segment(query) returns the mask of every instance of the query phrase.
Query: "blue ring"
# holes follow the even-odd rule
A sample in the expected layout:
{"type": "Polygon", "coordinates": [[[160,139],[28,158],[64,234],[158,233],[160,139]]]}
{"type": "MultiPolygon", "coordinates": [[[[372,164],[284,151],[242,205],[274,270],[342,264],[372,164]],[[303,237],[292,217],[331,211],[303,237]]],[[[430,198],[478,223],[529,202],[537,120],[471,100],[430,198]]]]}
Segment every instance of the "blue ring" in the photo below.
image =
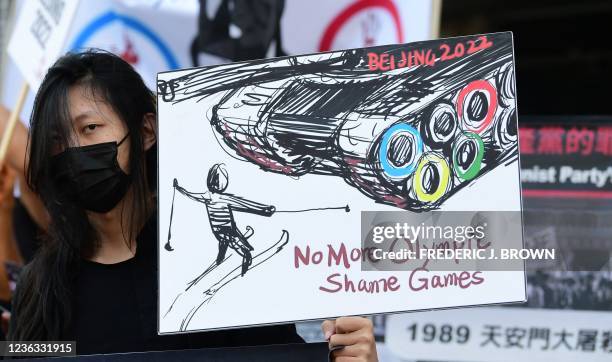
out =
{"type": "Polygon", "coordinates": [[[417,163],[423,151],[423,146],[422,139],[418,131],[413,127],[405,123],[401,123],[392,126],[385,131],[382,138],[378,156],[381,164],[385,173],[392,177],[405,177],[410,175],[414,172],[417,163]],[[410,133],[416,141],[416,153],[413,158],[413,161],[402,167],[397,167],[391,164],[387,158],[387,153],[389,149],[392,136],[401,131],[410,133]]]}
{"type": "Polygon", "coordinates": [[[70,48],[73,51],[83,48],[88,39],[103,27],[115,21],[120,21],[126,26],[140,33],[150,40],[160,51],[165,59],[167,65],[170,70],[179,69],[179,65],[176,59],[164,42],[148,28],[138,20],[124,15],[118,14],[111,10],[103,14],[94,20],[87,26],[82,31],[73,42],[70,48]]]}

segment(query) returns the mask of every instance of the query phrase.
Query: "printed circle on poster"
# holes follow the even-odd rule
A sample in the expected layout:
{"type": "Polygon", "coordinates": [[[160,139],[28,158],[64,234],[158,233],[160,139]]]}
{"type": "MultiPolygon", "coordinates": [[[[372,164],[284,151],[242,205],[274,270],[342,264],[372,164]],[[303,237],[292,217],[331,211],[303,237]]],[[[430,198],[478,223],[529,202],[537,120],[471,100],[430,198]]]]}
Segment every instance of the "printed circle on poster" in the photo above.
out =
{"type": "Polygon", "coordinates": [[[337,15],[332,20],[327,26],[320,40],[318,50],[322,52],[334,49],[365,47],[381,44],[404,43],[404,37],[402,24],[399,12],[397,7],[392,0],[361,0],[353,3],[344,9],[337,15]],[[355,36],[359,34],[362,36],[355,36]]]}
{"type": "Polygon", "coordinates": [[[129,63],[141,74],[154,74],[160,70],[175,70],[181,67],[176,57],[161,36],[139,19],[134,17],[112,11],[107,11],[96,17],[80,31],[70,45],[68,49],[75,50],[87,48],[99,48],[108,50],[120,56],[129,63]]]}

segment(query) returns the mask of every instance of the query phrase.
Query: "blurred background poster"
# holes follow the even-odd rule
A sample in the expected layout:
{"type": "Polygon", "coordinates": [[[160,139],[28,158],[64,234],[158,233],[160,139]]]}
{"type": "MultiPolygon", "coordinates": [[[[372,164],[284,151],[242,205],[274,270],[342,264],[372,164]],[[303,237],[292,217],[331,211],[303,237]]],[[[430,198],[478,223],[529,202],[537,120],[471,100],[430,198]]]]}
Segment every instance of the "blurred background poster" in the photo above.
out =
{"type": "MultiPolygon", "coordinates": [[[[150,88],[155,89],[156,72],[234,61],[379,45],[410,42],[438,37],[439,2],[432,0],[265,0],[251,1],[229,0],[106,0],[102,1],[80,1],[77,11],[66,42],[66,51],[94,47],[118,54],[136,68],[150,88]]],[[[12,61],[3,53],[1,102],[10,108],[14,104],[23,79],[12,61]]],[[[2,0],[0,23],[2,38],[7,40],[12,26],[7,15],[19,11],[25,0],[2,0]]],[[[33,88],[25,104],[21,119],[27,122],[35,92],[33,88]]]]}

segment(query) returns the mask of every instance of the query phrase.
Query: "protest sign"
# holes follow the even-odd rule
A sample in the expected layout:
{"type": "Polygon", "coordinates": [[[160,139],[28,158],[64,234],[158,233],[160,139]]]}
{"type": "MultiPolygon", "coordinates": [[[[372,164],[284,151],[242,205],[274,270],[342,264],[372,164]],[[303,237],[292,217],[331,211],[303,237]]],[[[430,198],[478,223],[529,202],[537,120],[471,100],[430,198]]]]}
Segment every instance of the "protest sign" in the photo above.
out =
{"type": "Polygon", "coordinates": [[[7,51],[31,87],[37,89],[50,65],[54,62],[61,53],[73,18],[79,3],[79,0],[44,0],[40,1],[27,1],[23,6],[16,23],[7,51]]]}
{"type": "MultiPolygon", "coordinates": [[[[160,266],[159,332],[168,333],[268,324],[330,317],[521,301],[525,299],[524,264],[505,270],[480,270],[475,263],[459,264],[441,274],[427,262],[418,268],[362,270],[370,255],[363,245],[362,220],[382,211],[403,218],[442,220],[446,218],[428,212],[500,212],[519,213],[519,222],[496,224],[495,229],[504,229],[515,247],[522,246],[516,110],[511,33],[495,34],[251,61],[162,73],[158,74],[160,266]]],[[[465,232],[473,223],[486,226],[477,214],[468,215],[468,226],[452,230],[465,232]]],[[[483,241],[472,233],[469,240],[483,241]]],[[[486,214],[485,221],[497,218],[486,214]]]]}
{"type": "Polygon", "coordinates": [[[24,5],[10,40],[8,48],[8,53],[16,63],[27,82],[23,84],[9,118],[0,143],[0,163],[4,160],[16,122],[25,102],[30,86],[34,89],[38,88],[48,68],[59,56],[76,9],[78,4],[78,0],[65,1],[51,0],[43,0],[41,1],[31,1],[24,5]]]}

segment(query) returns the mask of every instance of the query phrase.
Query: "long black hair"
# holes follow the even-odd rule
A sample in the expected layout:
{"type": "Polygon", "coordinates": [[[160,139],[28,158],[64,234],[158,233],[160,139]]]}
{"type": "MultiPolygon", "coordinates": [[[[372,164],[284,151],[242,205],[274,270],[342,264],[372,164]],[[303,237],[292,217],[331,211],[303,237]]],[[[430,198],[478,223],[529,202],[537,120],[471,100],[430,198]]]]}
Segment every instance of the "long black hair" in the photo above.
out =
{"type": "Polygon", "coordinates": [[[79,85],[90,91],[95,100],[107,103],[125,124],[128,130],[130,140],[129,173],[132,181],[131,196],[124,204],[128,222],[122,226],[130,241],[153,211],[152,196],[156,189],[156,172],[157,154],[155,146],[148,150],[144,151],[143,124],[146,113],[155,113],[155,98],[138,73],[125,61],[109,52],[90,50],[80,53],[69,53],[59,59],[48,71],[36,95],[30,122],[30,132],[28,144],[29,158],[26,177],[29,185],[41,198],[50,215],[51,222],[46,237],[30,264],[25,267],[15,294],[8,338],[12,340],[65,340],[73,337],[75,281],[78,274],[81,258],[91,256],[98,246],[98,238],[94,229],[89,222],[85,211],[55,188],[50,167],[53,153],[70,146],[73,139],[73,126],[71,121],[68,94],[71,87],[79,85]]]}

